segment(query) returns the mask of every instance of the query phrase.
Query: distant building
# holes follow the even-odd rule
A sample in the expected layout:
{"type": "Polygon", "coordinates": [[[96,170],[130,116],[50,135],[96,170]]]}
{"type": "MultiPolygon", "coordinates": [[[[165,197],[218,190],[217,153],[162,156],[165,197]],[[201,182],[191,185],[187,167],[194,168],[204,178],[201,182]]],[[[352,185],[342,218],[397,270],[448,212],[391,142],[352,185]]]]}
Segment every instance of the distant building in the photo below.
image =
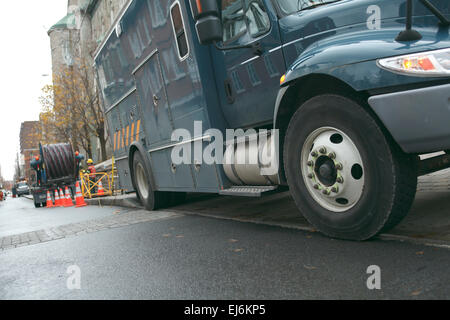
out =
{"type": "Polygon", "coordinates": [[[13,181],[3,181],[3,188],[7,190],[11,190],[14,184],[13,181]]]}
{"type": "Polygon", "coordinates": [[[22,175],[30,184],[33,179],[34,172],[31,171],[30,163],[33,157],[39,154],[40,130],[40,121],[28,121],[21,124],[20,137],[20,162],[22,175]]]}

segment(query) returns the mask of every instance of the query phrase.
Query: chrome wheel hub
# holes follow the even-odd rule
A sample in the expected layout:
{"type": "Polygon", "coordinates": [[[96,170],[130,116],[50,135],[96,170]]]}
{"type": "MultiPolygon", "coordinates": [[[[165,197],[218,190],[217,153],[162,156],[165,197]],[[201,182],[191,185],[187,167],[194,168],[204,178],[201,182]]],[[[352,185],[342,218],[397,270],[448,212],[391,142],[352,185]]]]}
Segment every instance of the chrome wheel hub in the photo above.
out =
{"type": "Polygon", "coordinates": [[[361,156],[356,146],[350,138],[343,131],[330,127],[322,127],[311,133],[306,140],[303,146],[301,156],[301,169],[303,178],[309,192],[314,199],[323,207],[328,210],[336,212],[344,212],[355,206],[361,197],[364,189],[364,168],[361,156]]]}

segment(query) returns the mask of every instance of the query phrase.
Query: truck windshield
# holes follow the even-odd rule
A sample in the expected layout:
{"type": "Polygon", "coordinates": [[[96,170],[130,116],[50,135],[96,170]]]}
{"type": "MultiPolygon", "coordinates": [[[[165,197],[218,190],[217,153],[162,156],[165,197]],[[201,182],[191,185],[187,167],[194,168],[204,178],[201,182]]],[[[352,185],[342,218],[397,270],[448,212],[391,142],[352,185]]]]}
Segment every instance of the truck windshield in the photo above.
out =
{"type": "Polygon", "coordinates": [[[310,9],[323,5],[340,1],[341,0],[277,0],[277,1],[282,12],[287,15],[294,13],[298,11],[310,9]]]}

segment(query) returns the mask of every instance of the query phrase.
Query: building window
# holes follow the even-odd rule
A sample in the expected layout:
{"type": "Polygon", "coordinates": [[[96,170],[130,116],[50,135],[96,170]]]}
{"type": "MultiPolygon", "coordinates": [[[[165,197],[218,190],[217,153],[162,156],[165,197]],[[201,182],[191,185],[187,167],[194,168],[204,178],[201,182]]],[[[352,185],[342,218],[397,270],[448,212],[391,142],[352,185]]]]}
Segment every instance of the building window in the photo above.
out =
{"type": "Polygon", "coordinates": [[[264,56],[264,61],[268,72],[271,78],[275,77],[280,75],[280,74],[274,65],[270,56],[269,55],[265,55],[267,56],[264,56]]]}
{"type": "Polygon", "coordinates": [[[257,85],[261,84],[261,80],[259,78],[257,74],[254,66],[253,63],[249,63],[247,66],[247,70],[252,84],[253,86],[257,86],[257,85]]]}
{"type": "Polygon", "coordinates": [[[232,80],[235,87],[237,93],[241,93],[245,91],[245,89],[241,81],[237,72],[238,71],[233,71],[231,74],[232,80]]]}
{"type": "Polygon", "coordinates": [[[179,3],[175,2],[171,8],[171,16],[174,32],[180,60],[184,60],[189,54],[189,49],[186,36],[184,23],[179,3]]]}

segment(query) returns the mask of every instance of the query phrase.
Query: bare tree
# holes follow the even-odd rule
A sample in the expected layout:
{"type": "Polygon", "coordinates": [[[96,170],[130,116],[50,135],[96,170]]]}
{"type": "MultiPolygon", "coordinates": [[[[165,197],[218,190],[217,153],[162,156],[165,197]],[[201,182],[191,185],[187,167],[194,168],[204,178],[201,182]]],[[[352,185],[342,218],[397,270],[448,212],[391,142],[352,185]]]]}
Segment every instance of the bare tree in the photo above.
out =
{"type": "Polygon", "coordinates": [[[107,159],[106,148],[107,135],[106,137],[104,118],[100,103],[98,92],[96,88],[92,69],[82,61],[72,66],[69,66],[59,72],[54,74],[54,86],[47,86],[43,88],[43,94],[40,99],[43,110],[40,118],[44,128],[43,131],[47,133],[44,138],[46,141],[50,141],[48,134],[53,135],[59,135],[71,142],[75,149],[78,149],[80,145],[87,153],[89,158],[92,158],[93,153],[92,146],[92,137],[97,137],[100,145],[101,154],[100,157],[103,162],[107,159]]]}

